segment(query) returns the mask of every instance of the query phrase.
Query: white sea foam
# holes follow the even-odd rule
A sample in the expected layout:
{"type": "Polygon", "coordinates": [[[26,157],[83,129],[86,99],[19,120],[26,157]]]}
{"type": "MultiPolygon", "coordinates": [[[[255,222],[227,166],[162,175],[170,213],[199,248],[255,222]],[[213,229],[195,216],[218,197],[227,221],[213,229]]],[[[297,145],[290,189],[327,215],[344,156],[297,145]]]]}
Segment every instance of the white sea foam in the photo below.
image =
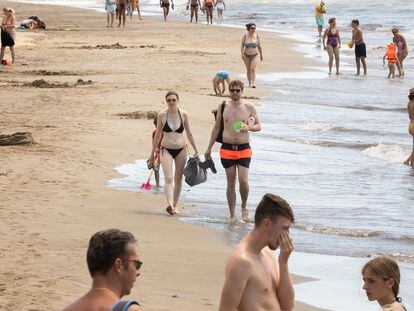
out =
{"type": "Polygon", "coordinates": [[[363,153],[369,156],[380,159],[384,161],[395,163],[401,163],[409,156],[410,150],[399,145],[389,142],[381,142],[374,146],[366,148],[363,153]]]}

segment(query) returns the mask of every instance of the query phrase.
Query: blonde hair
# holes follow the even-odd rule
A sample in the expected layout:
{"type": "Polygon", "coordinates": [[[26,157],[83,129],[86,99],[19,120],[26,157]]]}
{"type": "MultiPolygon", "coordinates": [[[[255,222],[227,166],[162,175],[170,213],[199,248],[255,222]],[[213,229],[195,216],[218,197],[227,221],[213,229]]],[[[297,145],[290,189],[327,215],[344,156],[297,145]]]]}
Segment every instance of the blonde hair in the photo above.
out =
{"type": "Polygon", "coordinates": [[[5,7],[4,6],[3,11],[10,12],[14,17],[15,13],[15,10],[9,7],[5,7]]]}
{"type": "Polygon", "coordinates": [[[380,256],[371,260],[365,264],[362,270],[362,275],[367,270],[368,270],[384,280],[389,279],[394,279],[394,284],[392,288],[394,294],[397,301],[400,301],[400,298],[398,298],[399,291],[400,277],[400,270],[398,265],[396,261],[392,258],[388,256],[380,256]]]}

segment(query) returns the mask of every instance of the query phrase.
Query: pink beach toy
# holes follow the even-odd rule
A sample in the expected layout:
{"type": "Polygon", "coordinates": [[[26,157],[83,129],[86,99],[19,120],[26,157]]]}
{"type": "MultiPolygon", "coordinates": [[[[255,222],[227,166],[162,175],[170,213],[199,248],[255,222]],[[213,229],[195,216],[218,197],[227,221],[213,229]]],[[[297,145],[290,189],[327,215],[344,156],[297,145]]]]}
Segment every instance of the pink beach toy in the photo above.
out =
{"type": "Polygon", "coordinates": [[[142,183],[141,188],[143,190],[151,190],[151,187],[150,182],[153,172],[153,170],[151,170],[151,172],[148,178],[146,183],[142,183]]]}

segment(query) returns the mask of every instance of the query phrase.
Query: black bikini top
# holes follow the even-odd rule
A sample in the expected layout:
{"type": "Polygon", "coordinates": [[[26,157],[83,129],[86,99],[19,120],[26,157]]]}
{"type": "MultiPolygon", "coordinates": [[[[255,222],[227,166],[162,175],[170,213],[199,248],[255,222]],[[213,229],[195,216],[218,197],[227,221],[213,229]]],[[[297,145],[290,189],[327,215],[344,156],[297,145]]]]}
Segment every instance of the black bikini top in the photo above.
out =
{"type": "Polygon", "coordinates": [[[174,131],[172,131],[172,130],[168,123],[168,110],[167,112],[167,116],[166,121],[162,129],[162,131],[168,133],[170,132],[183,133],[184,129],[184,126],[182,116],[179,109],[178,108],[178,112],[180,119],[180,124],[179,128],[174,131]]]}

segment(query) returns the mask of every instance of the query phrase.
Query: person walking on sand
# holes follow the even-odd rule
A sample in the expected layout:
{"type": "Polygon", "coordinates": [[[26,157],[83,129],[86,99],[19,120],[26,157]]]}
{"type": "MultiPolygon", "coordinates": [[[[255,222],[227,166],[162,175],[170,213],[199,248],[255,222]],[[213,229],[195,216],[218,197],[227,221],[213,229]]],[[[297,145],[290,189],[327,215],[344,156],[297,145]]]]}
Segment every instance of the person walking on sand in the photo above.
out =
{"type": "Polygon", "coordinates": [[[241,46],[241,56],[245,64],[247,72],[247,78],[249,83],[249,87],[256,88],[255,84],[256,80],[256,69],[259,58],[260,53],[260,60],[263,61],[263,55],[259,37],[255,32],[256,30],[256,25],[257,24],[253,23],[246,24],[247,33],[242,37],[241,46]]]}
{"type": "Polygon", "coordinates": [[[225,279],[220,302],[219,311],[242,310],[260,310],[264,311],[283,310],[293,310],[295,293],[289,272],[288,263],[289,258],[294,248],[293,241],[289,235],[289,229],[294,220],[293,210],[285,200],[273,194],[265,194],[257,207],[254,220],[254,229],[237,245],[228,258],[225,269],[225,279]],[[274,251],[279,247],[280,251],[277,261],[274,251]]]}
{"type": "Polygon", "coordinates": [[[12,57],[12,65],[15,61],[15,51],[14,47],[15,43],[15,23],[16,25],[15,11],[11,8],[5,7],[7,8],[3,8],[3,13],[4,15],[0,26],[1,34],[1,52],[0,59],[3,65],[8,63],[4,59],[3,61],[6,47],[9,47],[12,57]]]}
{"type": "Polygon", "coordinates": [[[135,10],[137,10],[138,16],[141,21],[142,19],[140,14],[139,1],[140,0],[130,0],[130,4],[128,8],[128,14],[130,17],[131,20],[133,15],[133,14],[135,10]]]}
{"type": "Polygon", "coordinates": [[[354,19],[351,23],[352,31],[352,39],[349,45],[350,48],[353,48],[355,45],[355,54],[357,71],[356,75],[359,76],[360,74],[360,70],[361,64],[362,62],[365,77],[367,75],[366,54],[366,44],[364,43],[363,36],[363,32],[359,26],[359,21],[358,19],[354,19]]]}
{"type": "Polygon", "coordinates": [[[215,76],[212,81],[213,85],[213,90],[214,88],[215,95],[219,96],[223,96],[225,92],[226,88],[225,86],[227,81],[228,86],[231,82],[229,74],[227,71],[219,71],[215,76]]]}
{"type": "MultiPolygon", "coordinates": [[[[164,21],[167,21],[167,17],[169,13],[170,3],[170,1],[168,0],[160,0],[160,6],[163,10],[164,21]]],[[[173,0],[171,0],[171,8],[174,9],[174,5],[173,0]]]]}
{"type": "Polygon", "coordinates": [[[221,104],[217,109],[217,117],[211,135],[209,144],[205,152],[205,159],[211,158],[211,149],[216,141],[222,143],[220,154],[221,162],[226,171],[227,185],[226,195],[230,214],[230,222],[236,221],[235,206],[236,208],[236,193],[235,189],[237,176],[239,183],[239,189],[242,201],[241,203],[242,217],[245,222],[249,222],[249,215],[247,203],[249,192],[248,173],[252,155],[252,151],[249,142],[249,131],[256,132],[261,131],[261,125],[254,105],[241,100],[244,87],[243,82],[239,80],[232,80],[229,86],[230,96],[230,100],[221,104]]]}
{"type": "Polygon", "coordinates": [[[187,6],[187,10],[190,9],[190,23],[192,23],[193,19],[194,15],[195,17],[195,23],[198,23],[198,13],[200,6],[201,8],[201,4],[200,0],[188,0],[187,6]]]}
{"type": "Polygon", "coordinates": [[[324,24],[324,15],[326,12],[326,5],[324,1],[322,0],[317,2],[315,6],[315,16],[318,32],[320,38],[322,36],[322,32],[324,24]]]}
{"type": "Polygon", "coordinates": [[[122,24],[124,28],[125,27],[126,19],[126,10],[127,8],[130,4],[130,0],[117,0],[117,11],[119,23],[118,22],[118,27],[120,27],[121,25],[122,24]]]}
{"type": "Polygon", "coordinates": [[[341,41],[339,33],[339,30],[336,25],[336,18],[330,18],[328,22],[329,26],[325,31],[323,37],[323,45],[325,50],[327,50],[329,57],[329,76],[333,75],[332,74],[333,59],[335,55],[336,73],[339,76],[339,64],[340,60],[339,55],[339,50],[341,47],[341,41]],[[325,42],[326,39],[326,44],[325,42]]]}
{"type": "Polygon", "coordinates": [[[214,0],[204,0],[204,5],[206,17],[207,23],[207,25],[212,24],[213,24],[213,14],[215,2],[214,0]]]}
{"type": "Polygon", "coordinates": [[[167,204],[166,212],[171,215],[180,213],[177,208],[182,186],[182,181],[183,173],[187,158],[186,145],[184,134],[185,129],[187,137],[195,153],[195,156],[198,156],[198,152],[194,138],[191,130],[189,116],[186,111],[178,109],[179,98],[178,93],[174,91],[168,91],[165,97],[167,104],[167,108],[159,112],[157,118],[157,127],[150,158],[151,163],[154,163],[154,155],[162,134],[161,151],[161,164],[164,175],[164,190],[167,204]],[[173,176],[173,162],[175,165],[174,179],[173,176]]]}
{"type": "Polygon", "coordinates": [[[90,274],[92,278],[92,287],[86,294],[70,305],[62,310],[65,311],[96,311],[105,310],[116,311],[120,310],[137,311],[142,311],[143,309],[137,301],[123,301],[119,300],[125,295],[129,295],[136,280],[141,274],[140,270],[142,263],[138,257],[137,241],[131,233],[115,229],[108,229],[94,234],[90,239],[87,254],[87,263],[90,274]]]}
{"type": "Polygon", "coordinates": [[[363,289],[366,293],[367,297],[369,301],[377,301],[380,305],[382,311],[407,311],[406,307],[401,302],[401,298],[398,296],[401,277],[399,267],[396,261],[392,258],[388,256],[379,256],[365,264],[362,270],[363,282],[364,282],[363,289]]]}
{"type": "Polygon", "coordinates": [[[414,167],[414,88],[413,86],[410,90],[409,98],[409,102],[407,106],[408,113],[410,121],[409,123],[408,130],[409,134],[412,136],[413,140],[413,144],[412,151],[410,155],[404,163],[405,164],[414,167]]]}
{"type": "Polygon", "coordinates": [[[393,37],[393,41],[397,46],[397,57],[399,62],[399,66],[397,63],[399,74],[400,76],[404,76],[404,69],[403,62],[408,55],[408,49],[407,42],[404,36],[399,33],[399,29],[395,27],[393,28],[392,29],[393,37]]]}
{"type": "Polygon", "coordinates": [[[218,19],[221,20],[223,20],[223,11],[226,10],[226,5],[225,0],[216,0],[216,2],[215,6],[217,10],[218,19]]]}
{"type": "Polygon", "coordinates": [[[113,27],[114,19],[116,14],[117,6],[117,0],[105,0],[105,9],[107,12],[107,27],[113,27]]]}

